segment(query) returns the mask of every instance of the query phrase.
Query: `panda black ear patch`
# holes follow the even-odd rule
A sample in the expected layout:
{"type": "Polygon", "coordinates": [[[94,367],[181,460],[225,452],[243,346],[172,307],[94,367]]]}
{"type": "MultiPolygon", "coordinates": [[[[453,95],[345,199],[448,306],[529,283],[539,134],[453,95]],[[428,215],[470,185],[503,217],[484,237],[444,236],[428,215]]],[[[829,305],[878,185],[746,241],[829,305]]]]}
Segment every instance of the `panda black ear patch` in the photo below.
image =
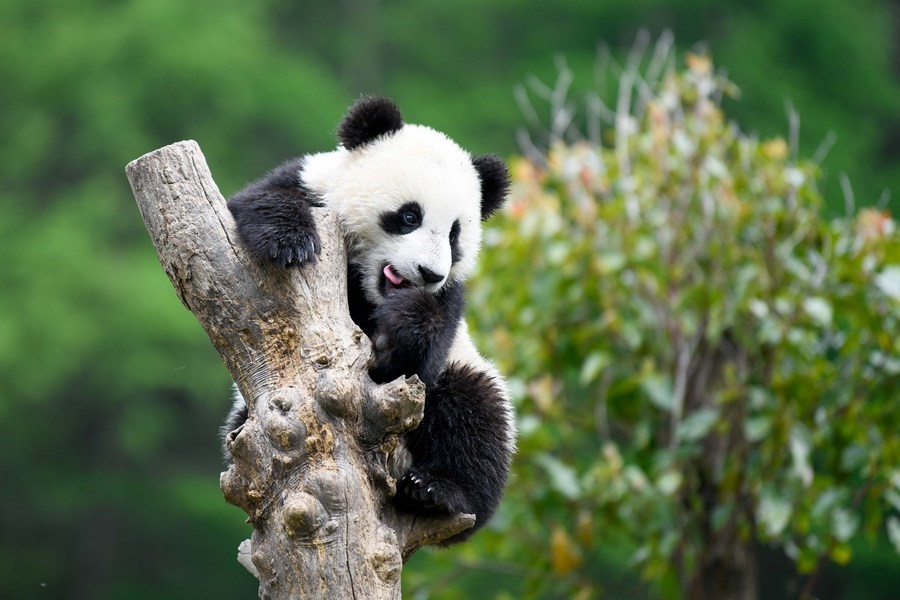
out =
{"type": "Polygon", "coordinates": [[[508,169],[504,161],[496,155],[482,155],[473,158],[472,161],[479,174],[481,182],[481,217],[483,221],[491,216],[505,201],[510,185],[510,177],[508,169]]]}
{"type": "Polygon", "coordinates": [[[338,130],[338,137],[344,148],[351,151],[380,137],[400,130],[404,125],[400,111],[394,102],[386,98],[374,97],[365,97],[360,99],[350,108],[340,124],[338,130]]]}

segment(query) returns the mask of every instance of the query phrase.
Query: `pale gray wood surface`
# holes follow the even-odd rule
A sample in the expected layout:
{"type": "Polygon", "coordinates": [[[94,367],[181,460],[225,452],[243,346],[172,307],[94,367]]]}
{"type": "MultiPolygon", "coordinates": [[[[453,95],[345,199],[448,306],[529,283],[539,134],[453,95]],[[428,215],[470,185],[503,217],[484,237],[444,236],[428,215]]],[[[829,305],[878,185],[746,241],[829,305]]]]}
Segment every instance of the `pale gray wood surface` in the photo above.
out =
{"type": "MultiPolygon", "coordinates": [[[[246,510],[253,528],[248,555],[260,581],[260,598],[399,598],[401,565],[418,547],[450,537],[475,523],[471,514],[443,519],[417,518],[395,510],[388,499],[395,486],[384,465],[400,434],[416,426],[422,417],[424,387],[415,377],[376,387],[365,371],[371,356],[371,344],[350,319],[346,295],[346,254],[337,218],[325,209],[316,210],[323,249],[318,262],[300,269],[284,270],[256,263],[241,246],[230,214],[196,142],[186,141],[161,148],[127,164],[126,171],[142,215],[162,265],[183,303],[200,321],[248,403],[250,419],[230,443],[235,463],[220,477],[225,500],[246,510]]],[[[230,402],[223,396],[223,418],[230,402]]]]}

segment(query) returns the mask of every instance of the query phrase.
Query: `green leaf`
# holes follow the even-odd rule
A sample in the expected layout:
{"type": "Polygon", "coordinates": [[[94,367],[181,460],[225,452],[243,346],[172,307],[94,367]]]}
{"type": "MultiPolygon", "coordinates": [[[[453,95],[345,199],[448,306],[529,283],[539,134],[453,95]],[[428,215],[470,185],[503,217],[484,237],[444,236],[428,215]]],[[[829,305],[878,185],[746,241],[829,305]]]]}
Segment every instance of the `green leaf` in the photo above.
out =
{"type": "Polygon", "coordinates": [[[852,550],[849,545],[843,543],[837,544],[832,548],[830,555],[831,559],[836,563],[840,565],[844,565],[848,564],[852,556],[852,550]]]}
{"type": "Polygon", "coordinates": [[[627,465],[623,470],[623,477],[627,482],[633,491],[642,492],[648,487],[648,480],[643,471],[637,465],[627,465]]]}
{"type": "Polygon", "coordinates": [[[896,300],[900,301],[900,266],[896,265],[892,265],[884,268],[875,278],[875,283],[884,294],[896,300]]]}
{"type": "Polygon", "coordinates": [[[540,454],[535,457],[536,462],[546,471],[550,478],[550,487],[560,493],[568,499],[573,500],[577,499],[580,495],[581,490],[575,470],[570,466],[562,462],[554,456],[547,454],[540,454]]]}
{"type": "Polygon", "coordinates": [[[812,513],[815,518],[823,518],[825,514],[844,499],[847,495],[845,490],[833,487],[824,491],[815,501],[812,508],[812,513]]]}
{"type": "Polygon", "coordinates": [[[790,502],[770,489],[768,492],[764,491],[757,508],[757,520],[762,527],[765,534],[770,537],[777,537],[783,532],[787,525],[792,513],[792,506],[790,502]]]}
{"type": "Polygon", "coordinates": [[[884,497],[891,505],[894,509],[900,512],[900,493],[893,489],[888,488],[885,493],[884,497]]]}
{"type": "Polygon", "coordinates": [[[663,495],[669,497],[676,493],[680,487],[683,480],[683,477],[681,473],[677,471],[668,471],[656,480],[656,486],[663,495]]]}
{"type": "Polygon", "coordinates": [[[621,270],[625,265],[627,261],[625,256],[622,253],[613,251],[607,251],[598,256],[597,261],[597,265],[601,273],[605,275],[611,275],[621,270]]]}
{"type": "Polygon", "coordinates": [[[830,303],[825,299],[821,297],[809,297],[804,300],[803,305],[804,310],[815,320],[821,324],[826,326],[830,325],[832,321],[833,311],[830,303]]]}
{"type": "Polygon", "coordinates": [[[509,377],[507,380],[507,387],[512,398],[517,401],[521,401],[527,394],[527,385],[521,378],[515,377],[509,377]]]}
{"type": "Polygon", "coordinates": [[[848,471],[852,471],[860,469],[867,463],[869,456],[869,450],[865,447],[857,443],[853,443],[843,450],[841,457],[841,468],[848,471]]]}
{"type": "Polygon", "coordinates": [[[532,414],[527,414],[519,416],[517,427],[518,435],[527,437],[540,430],[541,426],[541,420],[536,416],[532,414]]]}
{"type": "Polygon", "coordinates": [[[571,251],[571,248],[569,244],[565,242],[554,242],[547,247],[545,256],[546,256],[548,264],[558,266],[565,263],[571,251]]]}
{"type": "Polygon", "coordinates": [[[808,486],[812,483],[813,477],[813,472],[810,464],[809,457],[812,447],[812,439],[807,429],[798,424],[791,429],[789,441],[790,452],[792,457],[792,468],[794,473],[802,482],[804,486],[808,486]]]}
{"type": "Polygon", "coordinates": [[[854,513],[847,509],[839,508],[832,513],[832,518],[831,522],[833,535],[840,541],[844,542],[849,540],[857,530],[859,523],[859,515],[854,513]]]}
{"type": "Polygon", "coordinates": [[[727,523],[734,511],[734,505],[730,503],[724,503],[718,505],[713,509],[710,521],[714,530],[719,530],[727,523]]]}
{"type": "Polygon", "coordinates": [[[718,420],[719,412],[718,408],[708,407],[697,410],[681,422],[678,428],[678,434],[681,439],[689,441],[696,441],[706,436],[711,430],[718,420]]]}
{"type": "Polygon", "coordinates": [[[760,416],[756,417],[750,418],[744,423],[744,429],[745,435],[750,442],[756,442],[761,440],[768,434],[771,429],[771,419],[767,416],[760,416]]]}
{"type": "Polygon", "coordinates": [[[598,352],[591,352],[585,360],[582,366],[580,376],[580,381],[582,385],[587,385],[596,381],[601,371],[610,364],[610,357],[606,353],[598,352]]]}
{"type": "Polygon", "coordinates": [[[896,552],[900,554],[900,520],[896,516],[892,516],[887,519],[887,530],[888,536],[896,552]]]}
{"type": "Polygon", "coordinates": [[[640,385],[652,404],[661,409],[668,412],[672,410],[674,395],[673,389],[670,380],[660,375],[648,375],[642,381],[640,385]]]}

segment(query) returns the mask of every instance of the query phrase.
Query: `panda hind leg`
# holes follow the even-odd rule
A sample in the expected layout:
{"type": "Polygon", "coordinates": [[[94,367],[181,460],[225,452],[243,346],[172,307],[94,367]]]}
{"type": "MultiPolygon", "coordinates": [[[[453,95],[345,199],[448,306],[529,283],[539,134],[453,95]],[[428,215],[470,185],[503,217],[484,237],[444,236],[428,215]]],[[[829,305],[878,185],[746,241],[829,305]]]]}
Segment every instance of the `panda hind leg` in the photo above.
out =
{"type": "Polygon", "coordinates": [[[395,502],[399,508],[412,512],[428,515],[455,514],[462,514],[472,512],[468,499],[463,491],[454,483],[448,479],[433,476],[424,471],[412,468],[397,483],[397,491],[395,502]]]}
{"type": "Polygon", "coordinates": [[[417,428],[405,434],[404,442],[412,460],[412,467],[398,482],[394,503],[401,509],[420,514],[473,514],[477,517],[474,527],[442,543],[451,544],[463,540],[482,527],[492,517],[500,502],[508,477],[512,448],[511,413],[505,393],[493,376],[470,366],[451,363],[431,386],[427,387],[423,419],[417,428]]]}

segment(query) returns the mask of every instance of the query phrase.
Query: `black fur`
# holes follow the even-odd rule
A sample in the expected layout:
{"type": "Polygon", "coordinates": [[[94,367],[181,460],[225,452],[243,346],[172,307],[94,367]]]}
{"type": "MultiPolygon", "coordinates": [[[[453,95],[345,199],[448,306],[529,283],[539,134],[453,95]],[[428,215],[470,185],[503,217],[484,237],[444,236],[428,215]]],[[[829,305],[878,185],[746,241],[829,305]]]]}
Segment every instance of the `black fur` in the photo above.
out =
{"type": "Polygon", "coordinates": [[[379,138],[400,130],[404,123],[398,107],[390,99],[374,97],[366,97],[360,99],[351,107],[339,126],[338,135],[340,142],[346,149],[351,151],[379,138]]]}
{"type": "Polygon", "coordinates": [[[368,373],[375,383],[384,383],[393,380],[402,375],[408,377],[415,374],[428,386],[436,380],[446,360],[465,307],[465,287],[463,283],[451,281],[442,287],[437,294],[432,294],[421,288],[414,287],[394,289],[373,312],[376,328],[372,337],[376,348],[375,361],[368,373]]]}
{"type": "Polygon", "coordinates": [[[348,266],[348,300],[351,317],[355,324],[360,327],[369,338],[375,340],[374,336],[377,325],[374,315],[375,306],[368,301],[361,285],[362,277],[357,267],[351,263],[348,266]]]}
{"type": "Polygon", "coordinates": [[[320,239],[310,207],[322,205],[317,196],[304,186],[300,178],[302,159],[294,159],[283,164],[229,199],[228,207],[235,219],[239,235],[244,243],[257,259],[263,262],[272,262],[282,267],[299,266],[316,261],[321,249],[320,239]]]}
{"type": "Polygon", "coordinates": [[[498,507],[507,481],[509,469],[508,440],[508,417],[506,401],[498,384],[488,375],[471,367],[450,363],[432,386],[427,387],[423,420],[416,429],[405,434],[406,447],[410,451],[414,467],[398,482],[395,503],[404,510],[427,514],[475,513],[476,521],[474,527],[442,543],[446,545],[465,540],[486,523],[498,507]]]}
{"type": "Polygon", "coordinates": [[[220,429],[220,434],[223,447],[223,453],[227,460],[230,461],[230,454],[227,447],[228,441],[233,431],[236,437],[238,429],[248,420],[248,408],[245,402],[240,404],[235,403],[229,413],[224,424],[220,429]]]}
{"type": "Polygon", "coordinates": [[[456,264],[462,257],[462,252],[459,243],[459,235],[461,227],[458,219],[453,224],[449,235],[449,239],[451,250],[451,260],[452,264],[456,264]]]}
{"type": "Polygon", "coordinates": [[[416,230],[421,226],[423,210],[417,202],[407,202],[395,211],[383,213],[380,217],[380,224],[383,230],[387,233],[395,235],[404,235],[416,230]],[[414,216],[415,221],[411,223],[407,221],[408,214],[414,216]]]}
{"type": "Polygon", "coordinates": [[[481,204],[481,218],[486,221],[505,201],[510,185],[510,176],[505,162],[496,155],[482,155],[473,158],[472,161],[480,176],[482,197],[481,204]]]}

